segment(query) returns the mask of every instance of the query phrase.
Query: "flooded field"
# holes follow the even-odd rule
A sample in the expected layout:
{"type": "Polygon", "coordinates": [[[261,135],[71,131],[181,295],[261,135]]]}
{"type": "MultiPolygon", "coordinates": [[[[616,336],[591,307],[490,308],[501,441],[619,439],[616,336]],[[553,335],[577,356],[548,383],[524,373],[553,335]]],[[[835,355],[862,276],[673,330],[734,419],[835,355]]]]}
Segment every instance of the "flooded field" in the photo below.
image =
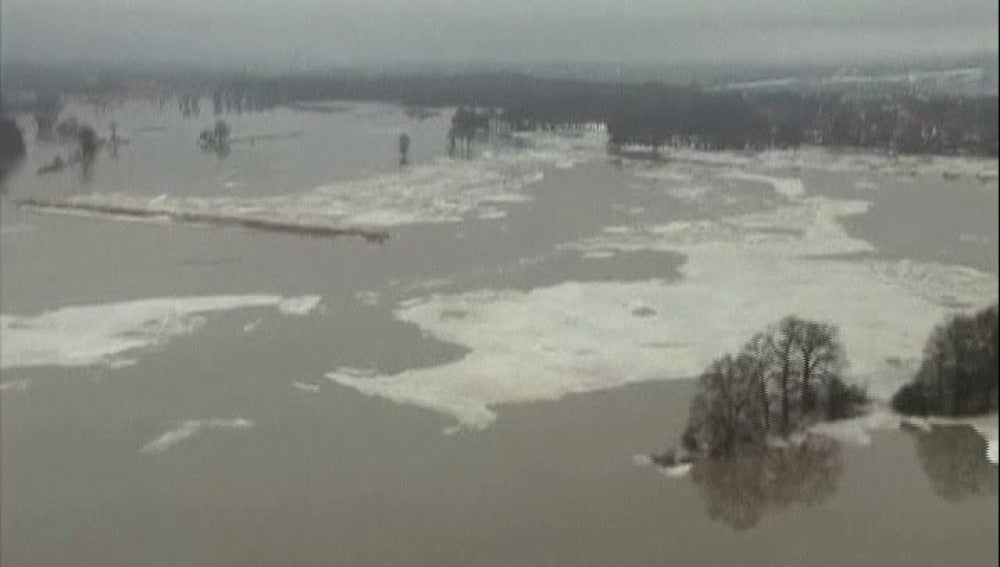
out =
{"type": "Polygon", "coordinates": [[[892,418],[855,421],[780,459],[665,476],[636,456],[664,449],[681,436],[695,377],[712,358],[743,343],[754,331],[790,313],[837,323],[850,361],[849,376],[883,401],[911,375],[929,330],[949,313],[994,303],[998,293],[997,160],[900,157],[814,149],[756,154],[676,152],[661,164],[610,158],[602,131],[534,133],[476,141],[471,157],[448,157],[449,108],[421,118],[394,106],[348,103],[225,116],[238,143],[223,157],[200,151],[196,139],[215,116],[182,117],[175,105],[131,100],[101,111],[78,103],[64,110],[107,131],[112,121],[128,143],[101,155],[87,174],[76,168],[36,176],[36,170],[73,146],[29,141],[28,159],[0,199],[0,386],[0,536],[3,565],[388,565],[693,565],[996,564],[997,559],[996,417],[975,424],[900,428],[892,418]],[[412,138],[409,165],[400,168],[396,143],[403,131],[412,138]],[[55,209],[26,206],[27,200],[60,204],[55,209]]]}

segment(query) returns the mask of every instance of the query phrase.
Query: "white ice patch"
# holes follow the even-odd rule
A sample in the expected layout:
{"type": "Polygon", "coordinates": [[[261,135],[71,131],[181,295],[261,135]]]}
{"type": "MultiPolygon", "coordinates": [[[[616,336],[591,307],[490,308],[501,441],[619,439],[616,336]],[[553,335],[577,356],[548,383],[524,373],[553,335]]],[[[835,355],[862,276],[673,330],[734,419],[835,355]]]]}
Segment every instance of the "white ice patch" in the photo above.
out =
{"type": "Polygon", "coordinates": [[[670,466],[665,466],[655,465],[651,456],[644,454],[637,454],[632,457],[633,464],[637,466],[656,466],[657,472],[670,478],[680,478],[686,476],[691,470],[693,463],[681,463],[670,466]]]}
{"type": "Polygon", "coordinates": [[[677,465],[659,468],[659,472],[665,476],[672,478],[680,478],[688,475],[693,465],[692,463],[682,463],[677,465]]]}
{"type": "Polygon", "coordinates": [[[205,430],[232,430],[245,429],[253,426],[253,422],[242,418],[229,419],[186,420],[177,427],[167,431],[140,448],[140,453],[150,455],[163,453],[178,444],[205,430]]]}
{"type": "Polygon", "coordinates": [[[358,292],[354,294],[355,298],[365,305],[371,307],[378,305],[381,295],[378,291],[369,290],[369,291],[358,292]]]}
{"type": "Polygon", "coordinates": [[[124,355],[137,350],[161,344],[173,337],[189,334],[202,325],[206,314],[249,308],[274,307],[287,314],[307,314],[318,306],[317,296],[287,298],[277,295],[231,295],[177,298],[160,298],[114,303],[66,307],[36,316],[0,315],[0,369],[41,366],[60,366],[69,367],[105,364],[118,367],[134,363],[135,359],[124,355]]]}
{"type": "Polygon", "coordinates": [[[589,255],[641,250],[681,252],[688,257],[681,281],[609,282],[572,282],[528,291],[488,290],[411,299],[397,305],[394,315],[442,341],[460,345],[470,351],[462,359],[439,366],[408,370],[395,375],[359,376],[336,370],[328,377],[361,392],[431,409],[453,416],[464,427],[483,428],[495,419],[494,407],[501,404],[555,399],[570,393],[605,389],[632,382],[696,377],[715,356],[737,350],[754,332],[790,313],[838,324],[852,365],[852,378],[868,385],[874,396],[887,397],[909,376],[930,330],[958,305],[976,307],[994,301],[999,291],[997,276],[961,267],[903,261],[846,258],[840,255],[873,252],[871,244],[849,237],[837,218],[866,211],[869,203],[802,196],[799,191],[789,191],[789,203],[772,210],[743,215],[638,228],[614,226],[591,239],[567,245],[589,255]],[[647,316],[637,317],[633,310],[639,304],[647,316]],[[447,316],[460,311],[464,317],[447,316]]]}
{"type": "Polygon", "coordinates": [[[710,192],[709,187],[699,186],[689,186],[687,187],[676,187],[667,189],[667,193],[672,197],[683,200],[697,202],[703,201],[710,192]]]}
{"type": "Polygon", "coordinates": [[[899,428],[905,418],[883,407],[873,407],[863,415],[854,418],[834,421],[821,422],[810,427],[810,432],[828,437],[841,442],[864,446],[870,445],[872,441],[872,434],[876,432],[895,430],[899,428]]]}
{"type": "Polygon", "coordinates": [[[315,295],[307,295],[305,296],[295,297],[281,300],[278,304],[278,309],[282,314],[304,316],[310,314],[321,308],[322,297],[315,295]]]}
{"type": "Polygon", "coordinates": [[[12,225],[0,226],[0,236],[9,236],[17,234],[30,232],[35,230],[36,226],[28,224],[14,224],[12,225]]]}
{"type": "Polygon", "coordinates": [[[582,257],[586,259],[597,260],[602,260],[614,257],[615,253],[614,251],[606,250],[593,250],[591,251],[587,251],[582,254],[582,257]]]}
{"type": "Polygon", "coordinates": [[[0,392],[21,392],[26,391],[30,383],[28,379],[16,379],[12,380],[8,380],[0,382],[0,392]]]}
{"type": "Polygon", "coordinates": [[[301,391],[309,393],[318,393],[321,389],[320,385],[312,382],[294,381],[292,385],[295,388],[301,391]]]}
{"type": "Polygon", "coordinates": [[[501,209],[496,208],[492,207],[485,207],[479,212],[478,218],[484,220],[497,220],[505,218],[507,216],[507,212],[501,209]]]}
{"type": "Polygon", "coordinates": [[[723,177],[728,179],[739,180],[761,183],[769,185],[773,188],[776,193],[788,199],[795,199],[805,196],[805,190],[802,182],[799,178],[779,177],[774,177],[765,175],[734,171],[726,173],[723,177]]]}
{"type": "Polygon", "coordinates": [[[640,167],[632,173],[637,178],[661,181],[671,181],[684,184],[689,183],[693,180],[693,175],[688,171],[682,170],[675,167],[641,167],[646,164],[640,164],[640,167]]]}
{"type": "MultiPolygon", "coordinates": [[[[770,171],[796,169],[833,172],[848,172],[891,177],[915,177],[969,179],[985,182],[997,181],[999,161],[995,158],[940,156],[903,156],[883,154],[862,150],[835,150],[819,147],[803,147],[797,150],[774,150],[758,152],[724,151],[703,151],[685,148],[669,149],[665,154],[669,161],[710,166],[726,166],[770,171]]],[[[650,173],[642,176],[650,178],[650,173]]]]}

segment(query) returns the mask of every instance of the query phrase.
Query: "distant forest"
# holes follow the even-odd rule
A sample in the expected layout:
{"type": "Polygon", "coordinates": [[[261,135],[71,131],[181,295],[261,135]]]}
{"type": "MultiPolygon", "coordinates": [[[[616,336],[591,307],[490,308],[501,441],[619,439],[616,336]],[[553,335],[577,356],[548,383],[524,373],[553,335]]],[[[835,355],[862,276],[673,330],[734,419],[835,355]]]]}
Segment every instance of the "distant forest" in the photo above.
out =
{"type": "MultiPolygon", "coordinates": [[[[998,156],[998,99],[996,95],[972,96],[925,95],[901,89],[872,92],[807,93],[791,91],[717,91],[658,83],[641,84],[540,78],[518,73],[495,73],[448,75],[371,75],[360,73],[343,74],[260,78],[242,76],[221,80],[173,76],[165,88],[184,95],[211,98],[216,109],[257,110],[295,102],[323,100],[366,100],[398,103],[413,107],[464,106],[488,114],[490,124],[514,130],[575,129],[596,123],[607,124],[611,150],[638,145],[658,151],[661,147],[692,147],[706,150],[792,148],[805,144],[835,147],[859,147],[904,154],[950,154],[998,156]]],[[[104,95],[115,90],[104,85],[104,95]]],[[[86,94],[95,95],[93,83],[86,94]]],[[[144,89],[157,89],[146,81],[144,89]]]]}

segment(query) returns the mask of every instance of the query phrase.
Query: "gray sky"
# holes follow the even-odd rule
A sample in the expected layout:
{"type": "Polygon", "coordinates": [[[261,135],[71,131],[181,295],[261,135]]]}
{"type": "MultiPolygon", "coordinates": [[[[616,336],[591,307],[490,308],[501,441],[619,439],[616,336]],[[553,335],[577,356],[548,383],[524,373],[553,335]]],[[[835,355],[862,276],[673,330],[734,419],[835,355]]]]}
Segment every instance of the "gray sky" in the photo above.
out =
{"type": "Polygon", "coordinates": [[[267,66],[306,66],[411,61],[441,62],[474,61],[513,63],[559,60],[681,63],[686,62],[830,62],[998,51],[998,0],[384,0],[1,0],[0,46],[4,60],[75,61],[199,62],[209,64],[267,66]]]}

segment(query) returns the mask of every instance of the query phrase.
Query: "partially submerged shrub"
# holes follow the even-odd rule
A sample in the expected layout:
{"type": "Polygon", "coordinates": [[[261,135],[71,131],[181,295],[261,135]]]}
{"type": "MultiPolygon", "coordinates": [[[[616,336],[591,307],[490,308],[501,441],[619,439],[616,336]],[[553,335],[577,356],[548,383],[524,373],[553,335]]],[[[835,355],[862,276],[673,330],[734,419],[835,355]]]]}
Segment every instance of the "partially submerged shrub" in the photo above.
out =
{"type": "Polygon", "coordinates": [[[935,328],[927,341],[921,366],[911,383],[903,387],[893,398],[893,407],[903,413],[958,415],[985,413],[998,408],[998,352],[1000,348],[1000,334],[998,330],[998,310],[996,304],[971,315],[962,314],[954,316],[946,323],[935,328]]]}
{"type": "Polygon", "coordinates": [[[925,394],[923,385],[916,382],[911,382],[901,387],[894,395],[891,401],[891,404],[894,410],[905,415],[926,415],[929,411],[927,398],[925,394]]]}
{"type": "Polygon", "coordinates": [[[865,387],[855,384],[849,384],[839,377],[832,377],[826,381],[826,401],[825,406],[827,419],[833,420],[849,418],[859,416],[870,400],[865,387]]]}
{"type": "Polygon", "coordinates": [[[199,145],[203,151],[214,153],[221,158],[227,156],[230,150],[230,127],[224,120],[218,120],[213,128],[203,130],[199,137],[199,145]]]}

